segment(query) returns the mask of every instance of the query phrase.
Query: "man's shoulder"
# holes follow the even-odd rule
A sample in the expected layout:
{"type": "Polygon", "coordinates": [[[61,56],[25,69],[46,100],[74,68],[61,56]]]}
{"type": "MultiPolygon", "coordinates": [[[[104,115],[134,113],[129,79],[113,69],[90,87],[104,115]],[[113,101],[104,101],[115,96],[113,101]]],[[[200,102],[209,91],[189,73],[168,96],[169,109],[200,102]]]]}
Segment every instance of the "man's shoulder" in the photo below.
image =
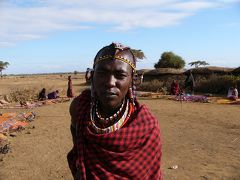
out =
{"type": "Polygon", "coordinates": [[[90,89],[86,89],[82,91],[77,97],[73,99],[73,103],[75,101],[82,101],[86,100],[87,101],[91,99],[91,90],[90,89]]]}
{"type": "Polygon", "coordinates": [[[70,110],[70,114],[71,114],[75,113],[73,112],[80,108],[83,107],[84,107],[89,104],[90,104],[91,100],[91,91],[89,89],[85,89],[87,90],[82,91],[80,95],[74,98],[72,102],[71,101],[70,110]]]}

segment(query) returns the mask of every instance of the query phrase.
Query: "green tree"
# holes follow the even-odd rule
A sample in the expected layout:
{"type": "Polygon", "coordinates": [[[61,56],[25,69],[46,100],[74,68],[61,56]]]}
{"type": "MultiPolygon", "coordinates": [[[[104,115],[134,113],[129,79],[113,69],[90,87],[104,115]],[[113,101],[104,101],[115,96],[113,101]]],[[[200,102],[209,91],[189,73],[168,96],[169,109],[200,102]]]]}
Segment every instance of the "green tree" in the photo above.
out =
{"type": "Polygon", "coordinates": [[[195,66],[195,68],[198,68],[200,66],[205,66],[210,64],[205,61],[194,61],[189,63],[187,63],[191,66],[195,66]]]}
{"type": "Polygon", "coordinates": [[[2,72],[5,68],[6,69],[9,64],[10,63],[6,62],[0,61],[0,68],[1,78],[2,76],[2,72]]]}
{"type": "Polygon", "coordinates": [[[145,55],[142,50],[131,49],[132,52],[136,59],[142,59],[146,58],[145,55]]]}
{"type": "Polygon", "coordinates": [[[74,73],[74,75],[77,75],[78,73],[79,72],[75,70],[74,73]]]}
{"type": "Polygon", "coordinates": [[[182,69],[185,65],[185,61],[182,59],[183,58],[177,55],[172,52],[165,52],[163,53],[162,53],[161,57],[158,62],[153,66],[156,68],[169,68],[182,69]]]}

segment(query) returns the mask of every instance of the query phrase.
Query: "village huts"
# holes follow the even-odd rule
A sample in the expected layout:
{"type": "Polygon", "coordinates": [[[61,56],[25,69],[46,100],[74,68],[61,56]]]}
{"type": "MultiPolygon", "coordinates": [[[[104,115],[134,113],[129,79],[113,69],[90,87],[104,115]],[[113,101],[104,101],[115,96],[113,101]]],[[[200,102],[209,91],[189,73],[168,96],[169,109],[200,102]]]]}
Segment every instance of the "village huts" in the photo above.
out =
{"type": "Polygon", "coordinates": [[[240,76],[240,67],[237,68],[232,70],[232,74],[236,76],[240,76]]]}
{"type": "Polygon", "coordinates": [[[233,68],[220,67],[210,66],[208,67],[203,67],[193,68],[188,70],[183,73],[187,76],[190,74],[190,71],[193,75],[195,79],[208,78],[213,75],[231,75],[232,73],[233,68]]]}
{"type": "Polygon", "coordinates": [[[186,77],[183,75],[184,71],[183,69],[166,68],[158,68],[156,69],[150,70],[145,72],[144,75],[144,81],[158,80],[163,81],[161,80],[166,81],[170,79],[177,79],[179,80],[186,77]]]}

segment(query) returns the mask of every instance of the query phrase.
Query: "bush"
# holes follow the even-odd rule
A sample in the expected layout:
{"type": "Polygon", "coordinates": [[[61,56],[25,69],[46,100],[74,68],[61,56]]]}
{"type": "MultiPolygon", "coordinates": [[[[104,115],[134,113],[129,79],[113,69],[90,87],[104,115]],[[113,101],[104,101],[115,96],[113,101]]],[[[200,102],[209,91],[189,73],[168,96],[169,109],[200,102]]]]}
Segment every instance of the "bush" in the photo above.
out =
{"type": "MultiPolygon", "coordinates": [[[[38,99],[39,90],[40,92],[41,88],[41,87],[23,87],[25,88],[12,89],[8,95],[7,94],[8,98],[7,98],[9,102],[23,102],[30,101],[28,102],[35,101],[38,99]]],[[[60,89],[62,88],[57,88],[53,85],[49,86],[44,86],[47,90],[47,94],[58,89],[59,91],[59,95],[66,94],[66,90],[60,89]]]]}
{"type": "Polygon", "coordinates": [[[18,90],[11,91],[9,96],[9,100],[12,102],[20,102],[33,101],[37,99],[38,93],[36,90],[32,89],[16,89],[18,90]]]}
{"type": "Polygon", "coordinates": [[[207,78],[198,79],[196,82],[196,86],[195,90],[198,92],[206,93],[219,94],[226,94],[229,88],[230,87],[236,85],[239,87],[240,87],[240,77],[231,76],[227,75],[223,76],[215,75],[213,75],[208,78],[206,79],[207,78]]]}
{"type": "MultiPolygon", "coordinates": [[[[227,75],[222,76],[214,74],[207,78],[198,76],[198,78],[194,80],[196,84],[195,91],[195,92],[200,93],[204,93],[219,94],[226,95],[227,91],[228,91],[229,87],[237,85],[239,91],[240,87],[240,77],[233,76],[227,75]]],[[[161,93],[165,94],[169,94],[170,90],[171,84],[174,78],[169,77],[162,80],[153,79],[152,81],[144,82],[139,86],[137,88],[138,91],[163,92],[161,93]]],[[[179,84],[181,89],[184,89],[184,82],[185,78],[184,77],[178,79],[179,84]]]]}
{"type": "Polygon", "coordinates": [[[164,85],[164,82],[157,80],[153,80],[149,82],[144,82],[139,86],[137,88],[138,91],[144,91],[157,92],[161,92],[165,94],[167,93],[167,89],[164,85]]]}

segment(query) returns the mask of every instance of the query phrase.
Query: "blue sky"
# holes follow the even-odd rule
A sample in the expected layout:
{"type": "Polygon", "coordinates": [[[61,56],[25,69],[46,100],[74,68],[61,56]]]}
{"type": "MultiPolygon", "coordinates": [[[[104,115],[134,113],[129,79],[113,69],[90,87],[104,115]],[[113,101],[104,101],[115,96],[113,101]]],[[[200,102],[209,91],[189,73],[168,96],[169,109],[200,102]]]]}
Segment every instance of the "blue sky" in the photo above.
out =
{"type": "Polygon", "coordinates": [[[149,68],[153,68],[163,52],[167,51],[171,51],[183,58],[187,63],[198,60],[202,60],[207,61],[211,66],[240,67],[240,0],[187,0],[129,0],[127,3],[119,0],[4,0],[0,0],[0,60],[10,62],[9,67],[3,72],[9,74],[65,72],[85,71],[87,67],[92,67],[93,59],[99,49],[113,42],[120,42],[135,49],[141,49],[145,54],[147,58],[137,64],[137,69],[149,68]]]}

